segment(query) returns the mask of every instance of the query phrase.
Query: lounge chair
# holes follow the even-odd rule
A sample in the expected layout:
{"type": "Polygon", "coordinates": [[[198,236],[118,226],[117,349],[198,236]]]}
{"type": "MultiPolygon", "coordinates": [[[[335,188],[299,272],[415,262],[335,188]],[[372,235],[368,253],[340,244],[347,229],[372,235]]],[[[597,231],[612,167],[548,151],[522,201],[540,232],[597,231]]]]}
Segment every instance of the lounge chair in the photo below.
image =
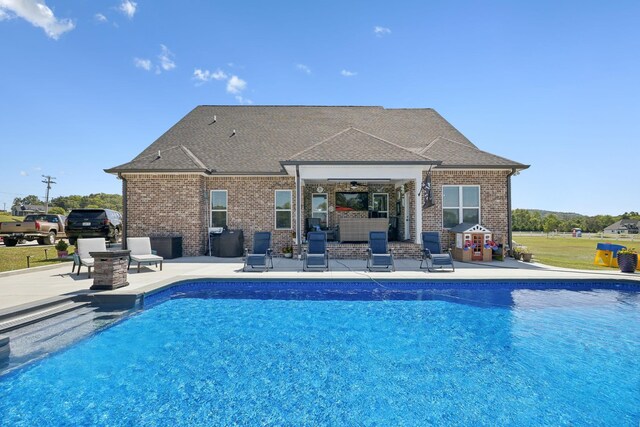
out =
{"type": "Polygon", "coordinates": [[[255,232],[253,240],[253,249],[250,254],[248,248],[245,248],[245,262],[243,267],[243,271],[247,271],[247,267],[251,267],[253,269],[259,268],[266,272],[269,268],[273,268],[273,264],[271,242],[271,232],[255,232]]]}
{"type": "Polygon", "coordinates": [[[455,269],[452,256],[450,251],[443,252],[441,249],[440,236],[440,232],[422,232],[421,236],[422,248],[422,258],[420,266],[420,269],[426,269],[431,272],[438,268],[443,271],[445,267],[450,267],[451,271],[455,271],[455,269]]]}
{"type": "Polygon", "coordinates": [[[75,269],[75,265],[78,265],[77,275],[80,275],[80,270],[83,265],[88,268],[88,277],[91,278],[91,270],[94,265],[94,259],[91,257],[90,252],[102,252],[106,251],[106,242],[104,238],[79,238],[76,242],[76,251],[74,254],[74,264],[73,268],[75,269]]]}
{"type": "Polygon", "coordinates": [[[325,270],[329,270],[329,257],[327,247],[327,234],[323,231],[310,232],[307,233],[308,247],[304,254],[303,271],[306,271],[310,268],[321,268],[325,270]]]}
{"type": "Polygon", "coordinates": [[[128,270],[133,262],[137,263],[137,271],[139,274],[141,264],[153,264],[157,267],[159,262],[160,267],[160,271],[162,271],[163,257],[157,255],[156,252],[151,249],[150,238],[148,237],[138,237],[134,238],[127,238],[127,248],[131,251],[129,257],[128,270]]]}
{"type": "Polygon", "coordinates": [[[388,240],[386,231],[369,231],[369,246],[367,250],[368,254],[367,265],[368,270],[372,271],[375,269],[382,269],[390,271],[395,271],[393,255],[388,249],[388,240]]]}

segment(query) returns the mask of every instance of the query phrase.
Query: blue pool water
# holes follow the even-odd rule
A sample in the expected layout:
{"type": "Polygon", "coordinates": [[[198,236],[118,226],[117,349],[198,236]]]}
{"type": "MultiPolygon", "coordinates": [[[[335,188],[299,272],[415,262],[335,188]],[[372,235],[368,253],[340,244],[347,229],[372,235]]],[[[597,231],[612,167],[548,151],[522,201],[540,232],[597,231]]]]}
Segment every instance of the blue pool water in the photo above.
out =
{"type": "Polygon", "coordinates": [[[199,283],[178,286],[147,299],[148,309],[48,358],[0,378],[0,424],[14,426],[57,425],[378,425],[586,425],[637,426],[640,419],[640,293],[638,288],[596,284],[569,285],[574,291],[557,284],[419,284],[199,283]]]}

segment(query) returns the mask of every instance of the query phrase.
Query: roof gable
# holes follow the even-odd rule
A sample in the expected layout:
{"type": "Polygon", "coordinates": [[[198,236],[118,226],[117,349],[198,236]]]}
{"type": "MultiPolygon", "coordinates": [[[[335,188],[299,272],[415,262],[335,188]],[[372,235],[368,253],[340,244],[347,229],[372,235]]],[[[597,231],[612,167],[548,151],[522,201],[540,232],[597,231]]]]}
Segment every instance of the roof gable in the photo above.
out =
{"type": "Polygon", "coordinates": [[[283,163],[331,163],[336,162],[347,163],[392,163],[396,162],[425,163],[435,163],[434,161],[422,155],[415,153],[395,144],[355,128],[350,127],[294,155],[283,163]]]}

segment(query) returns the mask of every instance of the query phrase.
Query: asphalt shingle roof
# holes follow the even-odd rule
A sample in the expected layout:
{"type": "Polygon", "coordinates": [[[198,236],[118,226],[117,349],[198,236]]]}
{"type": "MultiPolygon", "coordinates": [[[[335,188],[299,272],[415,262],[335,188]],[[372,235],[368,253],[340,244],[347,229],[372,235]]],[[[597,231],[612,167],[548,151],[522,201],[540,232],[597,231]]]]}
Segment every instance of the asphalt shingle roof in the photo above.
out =
{"type": "Polygon", "coordinates": [[[388,109],[372,106],[198,106],[167,131],[130,162],[108,169],[110,173],[129,172],[204,171],[221,174],[284,174],[281,161],[319,161],[325,156],[325,161],[361,161],[416,162],[443,161],[446,165],[526,168],[528,166],[481,151],[435,111],[431,109],[388,109]]]}
{"type": "Polygon", "coordinates": [[[373,162],[404,162],[435,163],[431,159],[379,138],[354,128],[348,128],[329,138],[291,157],[288,161],[293,162],[373,162]]]}

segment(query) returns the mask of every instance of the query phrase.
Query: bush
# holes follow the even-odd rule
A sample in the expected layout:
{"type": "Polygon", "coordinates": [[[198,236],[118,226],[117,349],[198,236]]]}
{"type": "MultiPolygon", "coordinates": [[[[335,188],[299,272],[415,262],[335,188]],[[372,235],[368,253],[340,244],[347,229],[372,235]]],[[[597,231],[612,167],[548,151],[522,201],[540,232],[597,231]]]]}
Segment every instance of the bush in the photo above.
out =
{"type": "Polygon", "coordinates": [[[66,251],[68,248],[68,244],[63,240],[59,240],[56,244],[55,246],[56,250],[61,251],[66,251]]]}

